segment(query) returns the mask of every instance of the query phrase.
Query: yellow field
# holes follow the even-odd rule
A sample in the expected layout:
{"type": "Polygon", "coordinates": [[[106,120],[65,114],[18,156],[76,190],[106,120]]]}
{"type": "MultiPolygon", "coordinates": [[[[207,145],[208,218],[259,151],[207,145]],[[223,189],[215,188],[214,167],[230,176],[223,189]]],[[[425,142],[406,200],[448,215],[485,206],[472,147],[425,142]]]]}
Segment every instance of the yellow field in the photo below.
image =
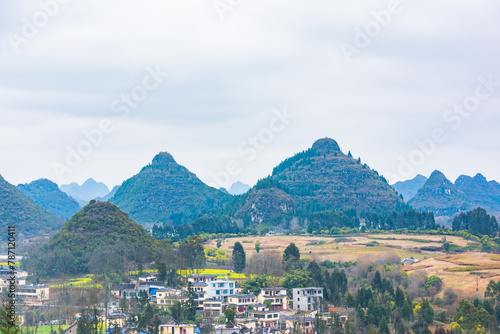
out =
{"type": "MultiPolygon", "coordinates": [[[[232,247],[237,240],[243,245],[248,258],[255,254],[255,241],[260,241],[261,252],[270,251],[282,252],[291,242],[295,243],[301,252],[301,258],[313,259],[319,262],[329,260],[333,262],[360,261],[368,259],[376,259],[385,254],[393,253],[402,258],[414,258],[420,261],[403,267],[404,271],[425,273],[429,276],[436,275],[442,279],[444,288],[453,288],[468,296],[483,296],[486,286],[491,279],[500,280],[500,255],[496,255],[474,252],[461,253],[456,255],[450,255],[440,252],[427,252],[419,249],[423,247],[440,247],[443,243],[443,236],[439,235],[368,234],[358,235],[330,236],[326,237],[316,236],[276,236],[254,237],[241,237],[225,239],[221,247],[229,256],[232,252],[232,247]],[[378,243],[371,247],[365,245],[374,242],[378,243]],[[476,283],[479,289],[476,293],[476,283]]],[[[455,236],[446,236],[446,241],[462,247],[474,242],[455,236]]],[[[206,244],[216,249],[216,240],[212,240],[206,244]]]]}

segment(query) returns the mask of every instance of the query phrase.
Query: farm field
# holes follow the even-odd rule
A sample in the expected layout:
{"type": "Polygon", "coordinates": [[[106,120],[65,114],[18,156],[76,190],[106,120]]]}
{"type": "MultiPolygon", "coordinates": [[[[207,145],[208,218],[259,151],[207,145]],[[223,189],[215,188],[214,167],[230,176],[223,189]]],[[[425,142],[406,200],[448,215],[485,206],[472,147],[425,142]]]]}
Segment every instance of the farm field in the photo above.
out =
{"type": "MultiPolygon", "coordinates": [[[[441,247],[443,243],[443,236],[439,235],[371,234],[361,235],[323,236],[275,236],[253,237],[241,237],[225,239],[220,248],[225,250],[227,255],[231,255],[233,245],[237,241],[242,243],[248,258],[256,253],[254,243],[260,241],[261,252],[277,251],[282,252],[291,242],[295,243],[301,252],[301,258],[313,259],[319,262],[327,260],[334,262],[359,261],[364,261],[377,258],[385,254],[392,253],[401,258],[410,258],[419,259],[417,263],[403,266],[402,269],[409,273],[416,272],[425,272],[428,276],[435,275],[441,278],[445,289],[449,287],[458,290],[466,296],[478,296],[482,298],[487,285],[490,280],[500,280],[500,255],[477,252],[467,252],[456,254],[447,254],[438,251],[434,252],[422,251],[421,247],[441,247]]],[[[467,240],[461,237],[446,235],[446,241],[462,247],[475,242],[467,240]]],[[[211,240],[206,245],[216,249],[216,240],[211,240]]]]}

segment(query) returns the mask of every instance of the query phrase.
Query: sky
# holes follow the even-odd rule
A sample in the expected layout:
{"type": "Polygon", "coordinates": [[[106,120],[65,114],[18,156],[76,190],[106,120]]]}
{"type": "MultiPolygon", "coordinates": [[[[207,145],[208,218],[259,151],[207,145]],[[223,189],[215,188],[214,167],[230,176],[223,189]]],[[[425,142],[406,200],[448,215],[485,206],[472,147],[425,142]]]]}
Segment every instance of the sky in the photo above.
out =
{"type": "Polygon", "coordinates": [[[23,1],[0,1],[0,174],[13,185],[47,177],[58,184],[81,183],[91,177],[112,187],[135,175],[160,152],[166,151],[210,186],[227,188],[238,180],[251,185],[272,172],[272,168],[284,159],[310,147],[320,137],[334,138],[344,152],[348,151],[388,178],[391,183],[440,170],[453,182],[460,174],[473,175],[481,172],[487,179],[500,181],[500,42],[500,5],[499,1],[423,0],[360,1],[232,0],[135,1],[123,0],[27,0],[23,1]]]}

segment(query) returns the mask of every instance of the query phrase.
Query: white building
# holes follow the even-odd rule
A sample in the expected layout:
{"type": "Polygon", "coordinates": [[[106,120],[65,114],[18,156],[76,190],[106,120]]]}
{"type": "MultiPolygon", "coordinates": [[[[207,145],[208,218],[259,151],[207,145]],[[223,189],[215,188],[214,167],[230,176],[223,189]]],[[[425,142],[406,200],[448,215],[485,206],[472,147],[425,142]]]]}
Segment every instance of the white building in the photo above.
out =
{"type": "Polygon", "coordinates": [[[320,308],[323,301],[323,288],[309,287],[311,288],[293,288],[293,309],[296,310],[309,311],[316,310],[320,308]]]}
{"type": "Polygon", "coordinates": [[[216,281],[207,282],[206,293],[206,299],[214,298],[223,300],[226,296],[227,297],[236,293],[236,281],[222,280],[218,280],[216,281]]]}

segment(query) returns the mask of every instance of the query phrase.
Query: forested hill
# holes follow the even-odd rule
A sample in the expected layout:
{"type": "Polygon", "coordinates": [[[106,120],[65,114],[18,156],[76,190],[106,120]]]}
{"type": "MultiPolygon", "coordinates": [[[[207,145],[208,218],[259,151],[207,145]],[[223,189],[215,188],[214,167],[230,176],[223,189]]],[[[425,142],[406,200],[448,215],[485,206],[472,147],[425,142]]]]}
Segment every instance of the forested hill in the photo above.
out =
{"type": "Polygon", "coordinates": [[[151,226],[155,224],[173,224],[188,223],[204,215],[216,213],[233,197],[205,184],[186,168],[178,164],[169,153],[163,152],[155,157],[150,165],[146,166],[136,175],[124,182],[109,201],[117,205],[138,223],[144,226],[151,226]]]}
{"type": "Polygon", "coordinates": [[[164,244],[154,239],[143,227],[129,219],[128,215],[122,211],[116,206],[108,202],[102,202],[93,200],[69,220],[65,224],[48,242],[30,252],[25,264],[29,270],[41,276],[54,277],[59,277],[63,274],[82,274],[90,272],[99,273],[119,273],[124,271],[128,262],[150,262],[161,253],[164,244]]]}
{"type": "Polygon", "coordinates": [[[63,221],[54,215],[48,212],[40,206],[24,195],[13,185],[9,183],[0,175],[0,226],[7,232],[7,226],[15,226],[17,231],[21,236],[28,237],[41,236],[47,233],[58,229],[63,225],[63,221]]]}
{"type": "Polygon", "coordinates": [[[374,171],[359,159],[354,159],[350,153],[344,154],[335,140],[328,138],[324,138],[315,142],[311,148],[296,155],[284,161],[274,169],[272,175],[267,179],[263,180],[247,194],[243,197],[241,206],[237,211],[238,215],[258,222],[275,219],[279,215],[307,215],[313,212],[338,209],[342,210],[355,209],[358,213],[363,210],[383,212],[389,212],[406,208],[406,205],[384,178],[374,171]]]}
{"type": "Polygon", "coordinates": [[[23,194],[48,211],[63,220],[66,220],[81,209],[77,201],[59,189],[59,187],[52,181],[45,179],[40,179],[30,183],[17,185],[17,187],[23,194]]]}

